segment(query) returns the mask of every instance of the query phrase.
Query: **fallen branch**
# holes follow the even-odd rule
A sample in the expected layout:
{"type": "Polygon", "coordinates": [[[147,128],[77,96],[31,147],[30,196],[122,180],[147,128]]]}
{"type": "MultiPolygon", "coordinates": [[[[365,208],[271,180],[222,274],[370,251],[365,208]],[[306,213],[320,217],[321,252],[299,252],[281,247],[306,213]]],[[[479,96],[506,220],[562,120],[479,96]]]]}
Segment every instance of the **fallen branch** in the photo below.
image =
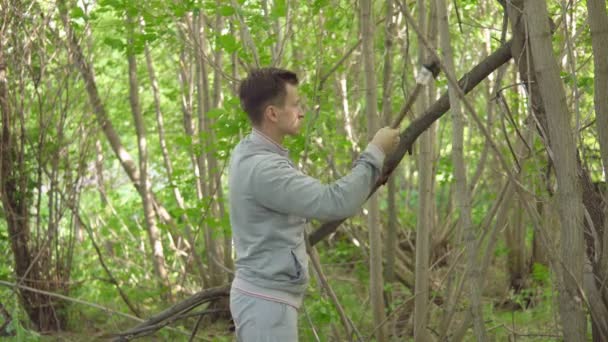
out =
{"type": "Polygon", "coordinates": [[[186,313],[203,304],[220,298],[229,296],[230,286],[228,284],[220,287],[216,287],[200,291],[192,296],[183,301],[178,303],[154,316],[135,327],[124,332],[113,335],[115,342],[126,341],[151,334],[169,324],[181,318],[187,317],[186,313]]]}

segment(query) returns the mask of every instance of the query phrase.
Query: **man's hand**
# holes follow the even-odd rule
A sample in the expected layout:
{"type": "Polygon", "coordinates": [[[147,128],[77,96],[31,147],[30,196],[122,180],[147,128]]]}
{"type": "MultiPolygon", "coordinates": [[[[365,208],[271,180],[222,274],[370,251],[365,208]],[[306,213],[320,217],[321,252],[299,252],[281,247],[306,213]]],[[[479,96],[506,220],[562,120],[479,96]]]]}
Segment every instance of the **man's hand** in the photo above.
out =
{"type": "Polygon", "coordinates": [[[382,128],[378,130],[371,142],[373,144],[380,148],[387,156],[393,153],[398,145],[400,140],[399,134],[399,130],[391,128],[387,126],[382,128]]]}

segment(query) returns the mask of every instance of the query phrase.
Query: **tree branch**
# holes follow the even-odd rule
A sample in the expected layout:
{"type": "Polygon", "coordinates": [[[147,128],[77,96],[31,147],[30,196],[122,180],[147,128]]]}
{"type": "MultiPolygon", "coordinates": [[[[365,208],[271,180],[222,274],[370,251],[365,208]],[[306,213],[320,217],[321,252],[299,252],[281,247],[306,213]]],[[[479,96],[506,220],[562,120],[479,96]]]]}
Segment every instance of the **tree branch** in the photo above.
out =
{"type": "Polygon", "coordinates": [[[116,337],[114,341],[127,341],[139,336],[143,332],[150,333],[157,330],[174,321],[176,317],[178,317],[199,306],[205,303],[221,297],[228,297],[230,290],[230,284],[229,284],[218,287],[210,288],[199,292],[183,301],[178,303],[154,316],[135,327],[121,333],[114,335],[116,337]]]}
{"type": "MultiPolygon", "coordinates": [[[[400,143],[397,151],[388,157],[385,163],[383,173],[379,180],[376,183],[370,195],[374,193],[381,185],[383,185],[405,155],[406,151],[410,149],[417,138],[423,132],[434,122],[446,113],[450,109],[448,93],[446,92],[417,119],[412,122],[400,135],[400,143]]],[[[459,85],[465,94],[468,93],[491,73],[507,62],[511,59],[511,41],[509,41],[472,69],[459,80],[459,85]]],[[[343,219],[325,223],[318,229],[308,236],[311,245],[313,246],[332,233],[336,231],[340,224],[347,219],[343,219]]]]}

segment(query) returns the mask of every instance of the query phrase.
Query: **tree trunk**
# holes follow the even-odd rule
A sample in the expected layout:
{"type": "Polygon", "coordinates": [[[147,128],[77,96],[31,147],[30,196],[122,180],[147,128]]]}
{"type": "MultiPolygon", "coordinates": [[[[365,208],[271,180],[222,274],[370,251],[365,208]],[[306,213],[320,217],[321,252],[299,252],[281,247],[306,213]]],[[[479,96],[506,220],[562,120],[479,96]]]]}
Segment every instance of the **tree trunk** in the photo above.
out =
{"type": "Polygon", "coordinates": [[[510,219],[505,230],[505,242],[508,247],[507,262],[507,266],[509,274],[509,282],[511,289],[513,289],[515,293],[519,293],[525,286],[525,279],[527,276],[525,257],[525,225],[523,221],[523,209],[518,200],[513,201],[510,215],[510,219]]]}
{"type": "MultiPolygon", "coordinates": [[[[370,244],[370,296],[374,326],[378,326],[384,321],[385,317],[383,291],[382,256],[382,242],[379,218],[379,212],[378,199],[377,195],[373,195],[368,202],[368,208],[369,212],[368,221],[368,225],[370,244]]],[[[361,0],[360,4],[361,8],[361,25],[363,53],[362,54],[364,66],[366,94],[366,114],[368,122],[368,135],[370,142],[378,128],[377,119],[377,102],[376,81],[374,69],[374,32],[373,9],[372,1],[368,0],[361,0]]],[[[376,337],[377,341],[382,342],[387,341],[387,335],[386,326],[383,326],[376,331],[376,337]]]]}
{"type": "MultiPolygon", "coordinates": [[[[139,99],[136,58],[132,49],[128,47],[127,54],[129,69],[129,85],[130,103],[132,114],[134,119],[138,145],[139,157],[140,185],[141,189],[140,194],[142,198],[145,222],[149,240],[153,255],[153,263],[156,275],[159,279],[159,284],[167,290],[168,298],[171,298],[171,289],[165,262],[164,252],[161,239],[160,231],[157,226],[156,219],[152,204],[152,198],[150,192],[151,187],[148,177],[148,155],[145,124],[141,110],[139,99]]],[[[127,20],[127,25],[129,29],[129,35],[128,40],[132,46],[133,33],[135,22],[130,16],[127,20]]]]}
{"type": "MultiPolygon", "coordinates": [[[[210,209],[200,214],[212,215],[213,193],[215,178],[213,174],[212,166],[208,161],[206,150],[208,150],[208,139],[204,138],[203,133],[208,134],[209,121],[206,115],[210,108],[210,96],[207,69],[203,58],[204,48],[205,33],[203,16],[199,13],[193,17],[194,37],[194,51],[196,67],[197,112],[198,122],[198,141],[201,148],[197,157],[197,163],[199,174],[199,183],[202,190],[202,198],[208,205],[203,207],[210,209]]],[[[203,220],[202,225],[204,234],[206,254],[210,280],[210,286],[220,285],[222,273],[218,264],[219,260],[217,250],[217,246],[212,234],[209,224],[203,220]]]]}
{"type": "Polygon", "coordinates": [[[529,32],[531,51],[534,60],[543,62],[534,64],[534,70],[545,108],[552,115],[547,116],[548,131],[558,185],[556,194],[560,211],[561,227],[561,252],[560,275],[563,280],[562,288],[559,294],[560,306],[560,314],[564,331],[564,338],[568,341],[584,341],[586,337],[586,322],[582,296],[578,289],[583,283],[584,250],[582,190],[577,171],[576,146],[570,123],[570,116],[566,109],[566,97],[559,72],[559,67],[553,53],[546,5],[543,1],[526,0],[524,8],[529,32]]]}
{"type": "MultiPolygon", "coordinates": [[[[468,284],[471,301],[470,309],[472,314],[475,335],[478,341],[486,341],[487,337],[484,324],[481,302],[483,283],[480,272],[477,248],[477,238],[471,216],[471,201],[466,177],[467,173],[464,157],[463,147],[464,121],[457,92],[452,85],[448,86],[452,119],[452,159],[454,167],[454,185],[455,205],[459,214],[459,226],[456,230],[461,231],[464,235],[468,256],[467,268],[469,272],[465,279],[468,284]]],[[[439,16],[441,43],[443,58],[446,68],[446,73],[455,74],[448,20],[446,0],[437,0],[439,16]]],[[[458,232],[456,236],[461,236],[458,232]]]]}
{"type": "Polygon", "coordinates": [[[236,11],[235,16],[239,22],[240,31],[241,35],[241,40],[244,44],[250,51],[253,61],[254,65],[253,66],[258,68],[261,67],[259,54],[258,53],[257,48],[249,30],[247,25],[244,20],[241,14],[239,3],[235,0],[231,0],[231,4],[236,11]]]}
{"type": "MultiPolygon", "coordinates": [[[[596,123],[596,128],[599,138],[599,142],[605,180],[608,176],[608,96],[608,60],[604,57],[608,56],[608,15],[606,9],[606,1],[598,0],[587,0],[588,18],[591,34],[591,42],[593,50],[594,62],[594,100],[596,123]]],[[[599,298],[603,299],[604,308],[608,308],[608,286],[604,285],[608,282],[608,233],[606,229],[608,222],[604,222],[602,229],[597,229],[599,237],[601,240],[599,257],[597,261],[592,259],[593,270],[597,277],[596,283],[601,287],[599,298]]],[[[599,332],[594,319],[593,332],[594,341],[599,341],[599,332]]],[[[604,217],[607,217],[608,206],[605,202],[603,208],[604,217]]],[[[606,331],[604,335],[608,335],[608,331],[606,331]]]]}
{"type": "MultiPolygon", "coordinates": [[[[213,99],[212,104],[214,108],[219,108],[222,104],[221,74],[223,62],[223,53],[218,49],[214,56],[214,62],[215,68],[213,87],[213,99]]],[[[226,214],[224,204],[224,200],[222,182],[222,176],[223,170],[217,169],[214,178],[217,191],[217,198],[216,202],[218,205],[220,219],[224,218],[226,214]]],[[[224,266],[230,270],[234,269],[232,254],[232,238],[230,230],[224,230],[224,237],[223,253],[224,257],[224,266]]],[[[219,12],[216,16],[215,30],[219,32],[223,29],[223,18],[219,12]]],[[[215,141],[214,129],[210,129],[210,137],[212,141],[215,141]]],[[[228,273],[228,280],[232,280],[232,275],[228,273]]],[[[218,6],[222,3],[218,0],[216,2],[218,6]]],[[[217,165],[217,160],[211,163],[217,165]]],[[[212,159],[216,159],[214,154],[212,159]]]]}
{"type": "MultiPolygon", "coordinates": [[[[145,47],[145,54],[148,73],[152,88],[155,108],[159,142],[167,175],[167,179],[170,184],[174,184],[173,171],[172,164],[167,145],[165,136],[164,119],[160,104],[160,92],[154,66],[148,44],[145,47]]],[[[195,243],[192,234],[192,225],[187,215],[183,213],[180,218],[184,223],[184,232],[187,242],[184,251],[187,254],[184,259],[188,260],[190,257],[195,260],[195,264],[200,275],[204,275],[204,270],[200,261],[201,259],[195,247],[195,243]]],[[[173,193],[177,206],[183,211],[185,208],[184,200],[178,186],[172,186],[173,193]]],[[[181,249],[179,242],[176,249],[181,249]]],[[[178,240],[181,240],[181,236],[177,236],[178,240]]]]}
{"type": "MultiPolygon", "coordinates": [[[[69,289],[69,263],[72,245],[67,245],[60,250],[67,255],[60,255],[57,230],[63,207],[57,201],[59,196],[58,171],[60,149],[65,140],[62,134],[66,113],[64,108],[59,108],[57,104],[71,76],[60,71],[44,84],[40,83],[42,70],[48,67],[45,52],[47,42],[56,43],[56,36],[44,35],[46,24],[38,19],[41,14],[37,8],[27,12],[33,17],[25,17],[21,3],[15,3],[10,6],[0,7],[0,17],[5,19],[0,27],[0,196],[2,219],[6,220],[7,237],[13,256],[13,271],[18,283],[27,285],[36,289],[67,293],[69,289]],[[41,129],[34,132],[28,129],[30,122],[49,129],[41,129]],[[49,185],[44,194],[32,185],[34,184],[49,185]],[[31,71],[39,68],[38,80],[31,71]],[[45,211],[42,197],[47,197],[45,211]],[[33,227],[31,218],[35,215],[36,222],[33,227]],[[51,140],[55,144],[53,149],[49,147],[51,140]],[[61,119],[55,119],[58,112],[61,119]]],[[[19,301],[35,329],[42,332],[63,330],[67,325],[67,316],[64,304],[45,294],[20,289],[17,293],[19,301]]],[[[65,182],[69,182],[69,176],[65,175],[65,182]]]]}
{"type": "MultiPolygon", "coordinates": [[[[415,284],[414,317],[414,340],[419,341],[430,341],[431,337],[427,328],[429,313],[429,274],[430,240],[431,230],[433,229],[434,205],[433,191],[434,175],[433,169],[434,125],[430,125],[429,129],[421,134],[418,161],[418,180],[419,204],[416,229],[415,284]]],[[[431,25],[427,25],[427,12],[425,0],[417,0],[418,7],[419,25],[422,32],[429,32],[431,25]]],[[[415,104],[416,113],[423,113],[429,102],[428,93],[424,90],[415,104]]],[[[426,52],[419,40],[418,45],[418,66],[426,62],[426,52]]]]}
{"type": "MultiPolygon", "coordinates": [[[[195,138],[193,119],[193,101],[194,83],[193,68],[185,51],[181,50],[180,55],[179,80],[181,88],[183,123],[185,135],[190,138],[191,144],[188,150],[195,181],[196,197],[198,201],[202,201],[202,195],[201,182],[199,181],[200,175],[197,162],[197,158],[194,151],[193,145],[195,138]]],[[[207,272],[202,257],[192,256],[204,288],[209,287],[209,276],[207,272]]],[[[190,235],[189,240],[193,250],[198,250],[196,240],[190,235]]],[[[181,34],[182,41],[185,42],[185,36],[181,34]]]]}
{"type": "MultiPolygon", "coordinates": [[[[385,46],[384,56],[382,108],[385,125],[390,125],[392,121],[392,94],[393,85],[392,77],[393,51],[393,38],[396,26],[394,22],[393,13],[393,0],[387,0],[385,4],[386,5],[385,46]]],[[[396,195],[396,188],[395,177],[389,177],[387,187],[387,197],[388,213],[387,232],[384,245],[386,246],[386,257],[385,280],[388,284],[394,282],[395,254],[398,240],[397,235],[398,224],[397,220],[396,195]]]]}
{"type": "MultiPolygon", "coordinates": [[[[606,1],[600,0],[587,0],[588,18],[591,34],[591,41],[593,50],[594,62],[594,99],[596,122],[604,173],[604,177],[608,179],[608,97],[604,95],[608,94],[608,60],[604,57],[608,55],[608,15],[606,9],[606,1]]],[[[600,279],[600,283],[605,284],[608,279],[608,234],[604,228],[601,234],[603,238],[601,253],[600,262],[593,267],[599,271],[600,279]]],[[[608,306],[608,288],[604,286],[603,294],[604,300],[608,306]]]]}
{"type": "MultiPolygon", "coordinates": [[[[526,31],[522,14],[523,0],[515,0],[506,3],[507,12],[509,16],[513,32],[512,56],[520,56],[514,60],[518,65],[520,76],[530,95],[531,103],[531,107],[534,111],[538,129],[546,145],[550,145],[549,141],[547,123],[545,110],[539,88],[535,79],[534,74],[530,74],[527,70],[533,70],[533,57],[525,48],[526,37],[525,35],[526,31]]],[[[577,159],[577,172],[582,183],[583,199],[583,203],[594,227],[597,232],[603,232],[605,216],[603,208],[605,202],[598,190],[593,184],[587,170],[583,169],[581,161],[577,159]]],[[[587,246],[587,254],[590,259],[594,259],[595,249],[594,235],[590,233],[585,235],[587,246]]],[[[591,306],[601,305],[606,306],[603,302],[587,302],[591,306]]],[[[596,312],[603,311],[599,309],[590,310],[592,315],[596,312]]],[[[586,229],[590,228],[586,221],[586,229]]],[[[604,319],[600,317],[597,319],[604,319]]]]}

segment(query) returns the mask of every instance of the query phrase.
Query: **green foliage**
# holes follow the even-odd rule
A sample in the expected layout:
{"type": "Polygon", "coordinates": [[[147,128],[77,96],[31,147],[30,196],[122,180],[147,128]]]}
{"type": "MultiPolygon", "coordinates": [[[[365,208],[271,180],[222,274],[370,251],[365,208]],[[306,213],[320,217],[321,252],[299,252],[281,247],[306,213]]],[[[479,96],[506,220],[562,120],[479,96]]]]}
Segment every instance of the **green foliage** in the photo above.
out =
{"type": "Polygon", "coordinates": [[[311,303],[306,309],[313,320],[318,323],[326,325],[333,321],[339,319],[331,302],[325,299],[318,296],[312,295],[310,302],[311,303]]]}
{"type": "MultiPolygon", "coordinates": [[[[4,337],[2,341],[15,341],[22,342],[39,341],[41,336],[28,326],[29,320],[26,313],[24,312],[14,291],[5,287],[0,287],[0,301],[4,306],[4,307],[11,317],[11,321],[4,331],[13,336],[4,337]]],[[[4,324],[5,320],[2,320],[2,324],[4,324]]]]}
{"type": "MultiPolygon", "coordinates": [[[[231,235],[229,218],[209,209],[211,197],[200,198],[196,185],[199,181],[192,159],[202,154],[216,157],[226,195],[227,169],[232,148],[251,130],[235,89],[253,63],[253,48],[263,64],[297,70],[301,81],[299,90],[306,109],[303,133],[284,141],[292,158],[306,173],[328,183],[349,172],[354,158],[367,144],[363,75],[359,48],[347,60],[342,58],[358,41],[358,7],[351,1],[316,0],[307,2],[268,1],[266,10],[260,1],[220,1],[102,0],[70,3],[67,13],[86,59],[93,71],[104,109],[123,146],[139,168],[137,139],[129,99],[127,52],[135,54],[140,100],[147,134],[148,172],[156,200],[167,210],[174,222],[165,222],[156,217],[174,296],[180,300],[203,286],[190,257],[183,252],[186,227],[190,227],[198,255],[205,256],[204,226],[219,243],[231,235]],[[213,82],[218,77],[221,95],[204,115],[211,125],[207,131],[198,132],[197,74],[192,20],[203,16],[203,53],[210,99],[214,97],[213,82]],[[143,51],[148,46],[159,88],[166,146],[172,170],[170,178],[162,152],[151,83],[143,51]],[[185,133],[185,113],[191,116],[194,135],[185,133]],[[351,122],[352,137],[346,134],[345,105],[351,122]],[[242,29],[252,37],[254,48],[243,42],[242,29]],[[288,40],[277,45],[276,26],[288,40]],[[178,203],[173,191],[178,190],[184,203],[178,203]],[[280,61],[272,60],[278,49],[283,55],[280,61]],[[222,29],[215,29],[217,15],[222,21],[222,29]],[[223,58],[217,63],[216,52],[223,58]]],[[[52,161],[60,156],[58,184],[89,226],[106,264],[130,300],[147,316],[167,308],[152,262],[152,250],[146,229],[141,197],[119,163],[94,114],[83,79],[67,49],[65,29],[53,5],[34,1],[31,6],[49,11],[23,12],[28,25],[10,28],[9,81],[12,108],[24,101],[25,186],[17,197],[30,203],[32,244],[41,244],[48,233],[51,203],[45,192],[52,185],[47,174],[52,161]],[[100,159],[105,197],[101,200],[96,163],[100,159]],[[28,42],[28,56],[16,54],[20,39],[28,42]],[[26,37],[39,31],[49,31],[29,41],[26,37]],[[16,60],[28,62],[15,69],[11,63],[16,60]],[[69,114],[63,124],[58,118],[63,111],[69,114]],[[40,213],[35,204],[40,195],[40,213]]],[[[579,32],[574,38],[576,76],[562,58],[562,77],[574,123],[586,128],[577,133],[581,155],[594,180],[603,181],[593,103],[595,74],[584,3],[571,4],[574,21],[566,21],[579,32]],[[579,95],[577,118],[574,102],[575,89],[579,95]]],[[[331,284],[347,312],[363,332],[372,328],[371,314],[363,302],[368,295],[369,269],[366,258],[366,241],[354,241],[354,232],[361,238],[367,237],[365,216],[350,218],[348,231],[338,231],[330,245],[318,248],[331,284]]],[[[502,15],[499,7],[477,1],[457,1],[463,32],[458,25],[455,10],[449,12],[451,37],[459,77],[484,58],[486,39],[494,50],[499,44],[502,15]]],[[[86,234],[73,245],[69,296],[100,304],[119,312],[129,312],[99,260],[90,238],[86,234]]],[[[494,324],[536,330],[553,325],[551,271],[544,265],[534,264],[530,275],[532,285],[518,294],[509,294],[509,299],[522,305],[531,297],[538,299],[536,306],[515,312],[499,312],[489,303],[495,298],[484,298],[486,319],[494,324]]],[[[494,103],[494,117],[487,127],[504,157],[515,167],[514,157],[505,141],[515,144],[531,119],[528,104],[509,66],[500,90],[511,111],[512,121],[501,106],[494,103]]],[[[437,227],[449,226],[445,218],[455,221],[453,199],[452,125],[449,112],[438,123],[434,169],[437,227]]],[[[393,114],[398,112],[414,85],[415,55],[420,48],[411,29],[400,19],[394,39],[391,99],[393,114]]],[[[417,225],[418,200],[417,145],[412,156],[407,154],[397,174],[397,203],[401,243],[417,225]]],[[[472,198],[473,225],[480,226],[496,199],[505,175],[491,151],[472,198]]],[[[544,204],[553,179],[544,179],[548,163],[541,138],[529,142],[532,158],[522,163],[520,185],[544,204]]],[[[88,333],[94,329],[113,331],[131,326],[132,322],[109,316],[95,308],[69,304],[70,330],[88,333]]],[[[313,280],[304,306],[324,341],[332,332],[329,324],[340,322],[332,304],[313,280]]],[[[468,183],[479,164],[486,140],[465,113],[465,157],[468,183]]],[[[14,340],[38,340],[13,292],[0,287],[0,300],[16,319],[10,329],[17,334],[14,340]]],[[[375,70],[381,95],[385,53],[384,2],[376,2],[375,70]]],[[[74,238],[73,214],[68,209],[61,213],[56,250],[68,251],[67,242],[74,238]]],[[[467,97],[486,123],[488,108],[487,87],[494,87],[494,76],[467,97]]],[[[4,207],[0,212],[0,250],[11,250],[4,207]]],[[[501,236],[495,247],[493,267],[500,268],[510,249],[501,236]]],[[[0,279],[14,278],[14,260],[6,256],[0,263],[0,279]]],[[[555,54],[563,54],[567,38],[561,26],[554,37],[555,54]]],[[[308,320],[301,314],[300,325],[303,340],[314,340],[308,320]]],[[[385,289],[393,294],[410,291],[397,284],[386,284],[385,289]]],[[[447,79],[441,75],[435,83],[438,93],[447,91],[447,79]]],[[[493,333],[496,340],[508,340],[509,332],[498,327],[493,333]]],[[[560,17],[563,3],[550,3],[552,17],[560,17]]],[[[230,340],[225,328],[220,325],[217,341],[230,340]]],[[[528,250],[532,240],[530,225],[524,217],[528,250]]],[[[386,214],[386,196],[380,195],[380,209],[386,214]]],[[[405,297],[396,297],[389,307],[397,308],[405,297]]],[[[172,332],[163,331],[156,337],[171,340],[172,332]]],[[[209,175],[202,175],[203,183],[210,184],[209,175]]],[[[20,131],[19,120],[14,120],[15,130],[20,131]]]]}
{"type": "Polygon", "coordinates": [[[218,36],[216,42],[217,46],[221,48],[228,53],[232,53],[237,51],[240,47],[240,45],[232,34],[223,34],[218,36]]]}
{"type": "Polygon", "coordinates": [[[548,267],[542,264],[536,263],[533,264],[532,273],[532,278],[536,281],[540,283],[546,283],[550,281],[550,273],[548,267]]]}

